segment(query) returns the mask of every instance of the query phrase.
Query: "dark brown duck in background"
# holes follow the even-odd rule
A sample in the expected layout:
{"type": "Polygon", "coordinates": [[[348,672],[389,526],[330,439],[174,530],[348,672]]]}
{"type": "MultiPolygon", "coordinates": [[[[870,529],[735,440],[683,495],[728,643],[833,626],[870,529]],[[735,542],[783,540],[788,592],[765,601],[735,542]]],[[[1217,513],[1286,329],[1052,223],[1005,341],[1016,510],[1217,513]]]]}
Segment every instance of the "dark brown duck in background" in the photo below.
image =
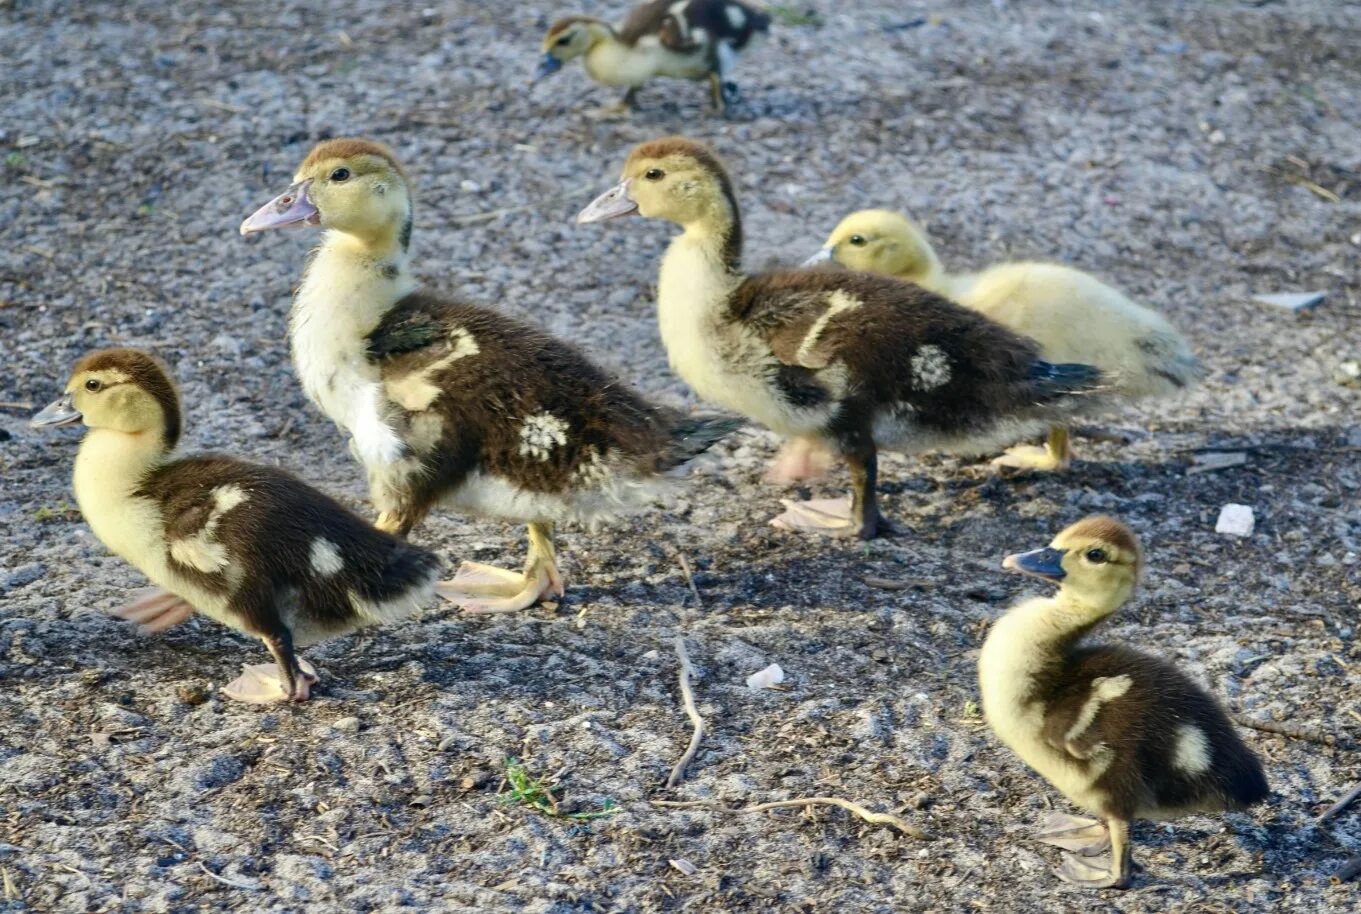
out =
{"type": "Polygon", "coordinates": [[[627,111],[633,105],[639,86],[656,76],[709,81],[714,108],[724,112],[740,99],[734,76],[736,59],[769,29],[770,17],[764,11],[735,0],[653,0],[633,8],[618,29],[599,19],[580,15],[562,18],[551,26],[543,42],[543,55],[534,80],[538,81],[558,71],[564,63],[581,56],[589,77],[603,85],[628,87],[625,95],[615,108],[627,111]]]}

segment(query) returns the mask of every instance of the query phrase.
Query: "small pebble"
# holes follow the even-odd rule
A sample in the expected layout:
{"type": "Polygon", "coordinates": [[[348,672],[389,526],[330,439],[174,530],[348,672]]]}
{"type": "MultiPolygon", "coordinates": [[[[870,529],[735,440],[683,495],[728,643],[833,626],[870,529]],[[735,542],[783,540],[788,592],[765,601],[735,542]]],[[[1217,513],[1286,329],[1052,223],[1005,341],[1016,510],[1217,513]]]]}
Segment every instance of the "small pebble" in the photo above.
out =
{"type": "Polygon", "coordinates": [[[1223,506],[1216,524],[1215,532],[1238,537],[1250,537],[1255,530],[1255,516],[1252,508],[1245,505],[1231,503],[1223,506]]]}

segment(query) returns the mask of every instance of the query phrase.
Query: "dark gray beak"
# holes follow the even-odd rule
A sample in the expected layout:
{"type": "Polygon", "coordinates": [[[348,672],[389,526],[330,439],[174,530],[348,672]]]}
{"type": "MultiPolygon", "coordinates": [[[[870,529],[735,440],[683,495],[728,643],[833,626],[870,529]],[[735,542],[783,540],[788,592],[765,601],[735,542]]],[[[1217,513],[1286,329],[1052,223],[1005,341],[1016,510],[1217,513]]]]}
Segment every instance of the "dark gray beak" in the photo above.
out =
{"type": "Polygon", "coordinates": [[[72,395],[69,393],[55,401],[33,416],[30,421],[30,427],[37,428],[44,428],[64,426],[78,423],[82,418],[82,414],[73,406],[72,395]]]}
{"type": "Polygon", "coordinates": [[[563,67],[562,61],[561,61],[550,53],[545,53],[541,58],[531,83],[535,83],[555,73],[563,67]]]}
{"type": "Polygon", "coordinates": [[[1047,547],[1039,550],[1009,555],[1003,561],[1003,568],[1031,576],[1053,581],[1061,581],[1067,575],[1062,566],[1062,561],[1066,551],[1047,547]]]}

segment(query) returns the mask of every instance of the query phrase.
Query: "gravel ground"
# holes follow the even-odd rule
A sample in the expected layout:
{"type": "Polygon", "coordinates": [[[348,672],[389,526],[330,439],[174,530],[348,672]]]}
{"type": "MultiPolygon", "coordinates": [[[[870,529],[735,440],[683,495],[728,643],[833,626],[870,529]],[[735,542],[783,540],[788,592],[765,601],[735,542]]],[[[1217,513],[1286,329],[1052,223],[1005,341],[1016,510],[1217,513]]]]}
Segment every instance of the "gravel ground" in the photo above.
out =
{"type": "MultiPolygon", "coordinates": [[[[822,27],[785,23],[741,68],[748,104],[729,121],[710,116],[702,86],[655,83],[631,120],[590,116],[613,97],[574,68],[526,92],[541,30],[561,10],[519,3],[263,0],[95,3],[0,2],[0,232],[0,317],[7,370],[0,383],[0,911],[687,911],[1312,912],[1354,907],[1356,885],[1329,887],[1327,874],[1361,847],[1361,812],[1314,825],[1313,816],[1360,778],[1356,614],[1361,594],[1361,390],[1337,382],[1341,364],[1360,358],[1361,6],[1329,0],[1245,3],[821,3],[822,27]],[[1193,339],[1211,374],[1195,395],[1110,418],[1133,442],[1078,441],[1083,460],[1065,477],[999,479],[965,460],[887,460],[884,506],[906,535],[864,546],[789,537],[766,526],[781,494],[759,481],[776,440],[754,429],[724,443],[671,508],[600,531],[568,530],[560,547],[573,588],[564,607],[487,620],[433,606],[423,619],[310,650],[325,682],[308,706],[268,709],[229,705],[210,690],[264,655],[257,644],[202,619],[151,639],[102,614],[143,581],[96,543],[69,504],[75,436],[27,430],[27,405],[48,402],[78,354],[108,344],[148,346],[172,363],[186,398],[189,449],[216,448],[288,466],[365,511],[361,476],[334,429],[306,404],[289,370],[284,320],[309,236],[237,237],[239,220],[283,187],[312,141],[361,132],[396,146],[419,181],[417,260],[428,281],[543,323],[667,404],[693,402],[660,353],[650,294],[667,227],[643,222],[576,229],[570,216],[612,179],[631,143],[674,131],[710,140],[732,165],[748,217],[751,264],[810,253],[844,212],[867,204],[905,207],[927,222],[948,262],[966,266],[1012,257],[1055,257],[1097,272],[1170,315],[1193,339]],[[1136,828],[1136,886],[1126,893],[1079,893],[1055,881],[1052,854],[1024,838],[1032,822],[1063,801],[995,743],[976,715],[975,659],[987,622],[1031,585],[996,571],[1002,553],[1044,544],[1055,530],[1094,510],[1121,515],[1144,537],[1151,565],[1145,588],[1108,634],[1169,652],[1245,713],[1336,738],[1333,746],[1247,730],[1268,765],[1274,800],[1250,814],[1136,828]],[[920,843],[833,810],[750,815],[652,806],[653,799],[746,802],[818,794],[843,796],[911,819],[935,838],[920,843]],[[682,787],[661,786],[688,738],[671,639],[684,626],[710,731],[682,787]],[[553,818],[499,795],[507,756],[560,785],[560,812],[618,811],[600,819],[553,818]],[[1249,300],[1255,291],[1327,290],[1317,311],[1298,316],[1249,300]],[[1255,506],[1258,531],[1245,541],[1215,535],[1214,518],[1227,501],[1255,506]],[[1191,453],[1207,446],[1247,451],[1244,467],[1188,474],[1191,453]],[[780,691],[749,692],[744,677],[774,661],[789,673],[780,691]],[[679,556],[689,557],[702,606],[690,596],[679,556]],[[902,582],[898,591],[866,586],[866,576],[902,582]]],[[[517,563],[523,531],[439,513],[416,536],[450,558],[517,563]]]]}

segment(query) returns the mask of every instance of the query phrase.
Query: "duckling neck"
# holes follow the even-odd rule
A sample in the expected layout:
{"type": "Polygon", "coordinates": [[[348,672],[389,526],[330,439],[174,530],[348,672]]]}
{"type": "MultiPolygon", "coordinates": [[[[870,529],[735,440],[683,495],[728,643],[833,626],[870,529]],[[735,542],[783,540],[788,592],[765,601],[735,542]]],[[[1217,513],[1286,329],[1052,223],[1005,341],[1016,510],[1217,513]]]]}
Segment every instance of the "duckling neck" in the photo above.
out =
{"type": "Polygon", "coordinates": [[[352,429],[357,402],[373,400],[370,388],[377,383],[378,371],[367,360],[367,338],[388,311],[405,296],[416,290],[408,251],[410,227],[370,240],[331,230],[311,260],[295,298],[289,329],[295,366],[306,395],[343,428],[352,429]]]}
{"type": "Polygon", "coordinates": [[[159,432],[153,430],[131,433],[105,429],[91,429],[83,439],[75,462],[74,489],[78,505],[96,535],[116,552],[124,554],[117,546],[119,525],[127,521],[127,503],[149,474],[167,460],[169,453],[159,432]]]}

